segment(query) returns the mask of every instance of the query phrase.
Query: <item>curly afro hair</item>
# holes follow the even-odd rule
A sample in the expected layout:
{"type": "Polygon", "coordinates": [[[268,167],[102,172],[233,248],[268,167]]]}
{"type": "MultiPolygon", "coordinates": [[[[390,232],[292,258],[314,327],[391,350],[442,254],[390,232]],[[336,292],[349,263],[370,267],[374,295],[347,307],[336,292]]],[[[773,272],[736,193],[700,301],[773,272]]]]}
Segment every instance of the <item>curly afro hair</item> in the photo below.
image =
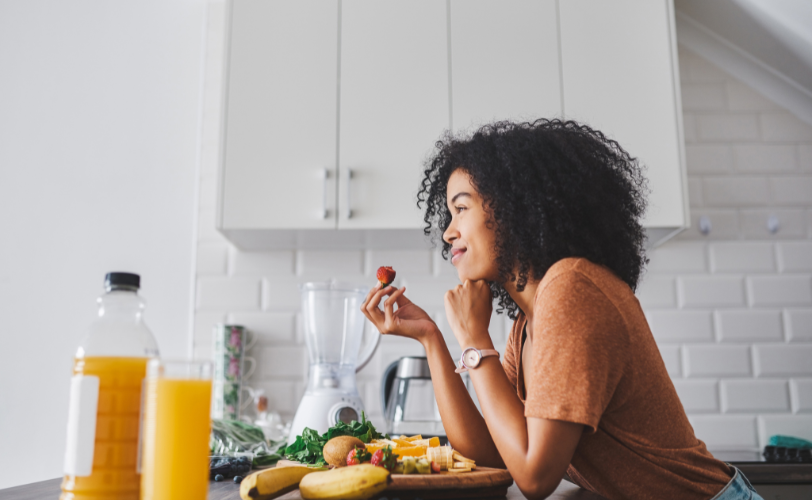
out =
{"type": "MultiPolygon", "coordinates": [[[[582,257],[608,268],[634,290],[641,276],[645,262],[645,233],[639,221],[646,208],[646,180],[636,159],[599,131],[574,121],[540,119],[531,123],[497,122],[483,126],[471,134],[455,136],[448,132],[435,144],[435,150],[426,162],[417,204],[425,207],[425,234],[438,243],[452,220],[446,202],[447,182],[457,168],[465,171],[482,197],[489,220],[496,233],[496,250],[499,280],[490,284],[494,298],[498,298],[498,311],[516,319],[519,309],[502,285],[514,281],[521,292],[529,281],[540,280],[553,264],[566,257],[582,257]]],[[[447,260],[451,245],[442,242],[442,256],[447,260]]]]}

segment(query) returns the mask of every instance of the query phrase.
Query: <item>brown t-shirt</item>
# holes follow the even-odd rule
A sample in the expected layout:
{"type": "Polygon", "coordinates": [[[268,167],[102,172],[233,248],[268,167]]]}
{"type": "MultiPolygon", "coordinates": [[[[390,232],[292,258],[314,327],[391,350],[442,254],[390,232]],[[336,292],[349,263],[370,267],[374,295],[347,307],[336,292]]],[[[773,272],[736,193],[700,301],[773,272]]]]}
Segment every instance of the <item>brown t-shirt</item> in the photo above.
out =
{"type": "Polygon", "coordinates": [[[503,364],[506,373],[525,405],[525,416],[580,423],[586,426],[568,470],[569,477],[582,487],[612,499],[710,499],[730,480],[730,467],[711,456],[703,442],[697,439],[681,404],[640,306],[630,287],[608,269],[581,258],[566,258],[553,265],[544,276],[535,294],[531,356],[532,362],[526,383],[522,375],[522,334],[527,320],[522,313],[515,322],[506,349],[503,364]]]}

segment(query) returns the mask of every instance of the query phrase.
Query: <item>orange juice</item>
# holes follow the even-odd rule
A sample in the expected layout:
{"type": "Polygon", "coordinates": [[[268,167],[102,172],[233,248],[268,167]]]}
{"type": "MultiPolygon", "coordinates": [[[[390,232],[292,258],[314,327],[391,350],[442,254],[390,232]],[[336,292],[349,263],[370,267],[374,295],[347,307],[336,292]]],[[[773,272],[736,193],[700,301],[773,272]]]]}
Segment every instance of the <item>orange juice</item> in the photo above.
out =
{"type": "Polygon", "coordinates": [[[146,390],[143,446],[141,496],[142,500],[206,500],[208,489],[209,461],[210,411],[212,384],[210,380],[153,377],[146,380],[146,390]]]}
{"type": "Polygon", "coordinates": [[[146,376],[147,357],[87,357],[75,359],[74,375],[94,376],[99,378],[99,386],[94,447],[91,475],[82,477],[64,475],[60,500],[99,500],[104,499],[139,500],[140,477],[137,471],[139,424],[142,382],[146,376]]]}

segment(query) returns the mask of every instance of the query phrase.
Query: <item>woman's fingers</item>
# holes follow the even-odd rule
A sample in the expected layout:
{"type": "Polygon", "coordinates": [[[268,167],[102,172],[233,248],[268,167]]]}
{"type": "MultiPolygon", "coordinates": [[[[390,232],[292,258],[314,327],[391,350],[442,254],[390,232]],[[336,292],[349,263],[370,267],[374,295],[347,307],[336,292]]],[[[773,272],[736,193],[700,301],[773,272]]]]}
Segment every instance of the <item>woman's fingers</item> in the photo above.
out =
{"type": "Polygon", "coordinates": [[[384,296],[391,293],[394,287],[390,286],[385,288],[377,290],[365,303],[363,312],[375,325],[381,333],[386,333],[385,322],[385,314],[379,307],[380,302],[383,297],[384,296]]]}
{"type": "Polygon", "coordinates": [[[384,309],[386,321],[388,325],[392,325],[394,320],[393,318],[394,312],[394,304],[397,303],[399,297],[402,296],[405,291],[405,287],[402,287],[391,294],[389,296],[384,303],[384,309]]]}

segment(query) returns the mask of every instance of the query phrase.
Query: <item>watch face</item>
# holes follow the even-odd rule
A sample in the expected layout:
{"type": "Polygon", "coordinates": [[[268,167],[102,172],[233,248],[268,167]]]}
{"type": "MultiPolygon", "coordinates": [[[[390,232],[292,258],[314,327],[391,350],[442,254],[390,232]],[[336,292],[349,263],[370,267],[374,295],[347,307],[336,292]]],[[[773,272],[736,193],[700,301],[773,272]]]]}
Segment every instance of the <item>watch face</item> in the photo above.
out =
{"type": "Polygon", "coordinates": [[[466,366],[471,368],[477,367],[481,359],[479,352],[473,349],[467,351],[464,355],[464,361],[466,366]]]}

